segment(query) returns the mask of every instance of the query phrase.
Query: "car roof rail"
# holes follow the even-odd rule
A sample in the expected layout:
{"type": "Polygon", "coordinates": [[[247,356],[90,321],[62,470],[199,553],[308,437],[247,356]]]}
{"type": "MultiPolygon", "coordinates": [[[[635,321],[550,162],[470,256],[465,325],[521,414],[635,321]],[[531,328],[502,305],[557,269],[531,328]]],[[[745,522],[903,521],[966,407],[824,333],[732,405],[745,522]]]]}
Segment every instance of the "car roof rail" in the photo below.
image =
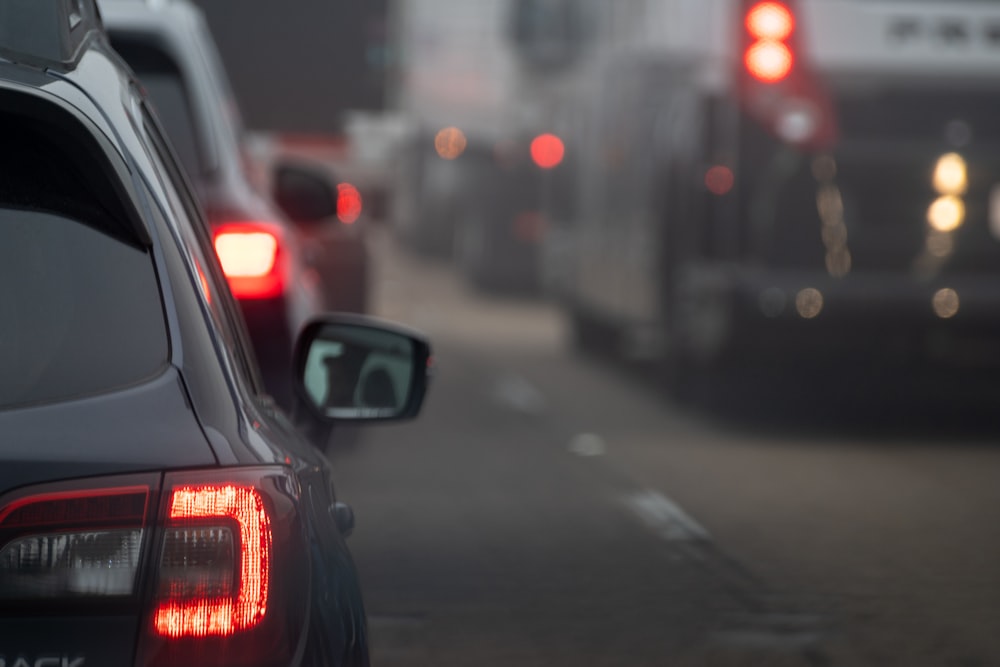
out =
{"type": "Polygon", "coordinates": [[[103,31],[100,15],[94,0],[0,0],[0,58],[37,67],[50,68],[68,71],[75,68],[91,40],[103,31]]]}

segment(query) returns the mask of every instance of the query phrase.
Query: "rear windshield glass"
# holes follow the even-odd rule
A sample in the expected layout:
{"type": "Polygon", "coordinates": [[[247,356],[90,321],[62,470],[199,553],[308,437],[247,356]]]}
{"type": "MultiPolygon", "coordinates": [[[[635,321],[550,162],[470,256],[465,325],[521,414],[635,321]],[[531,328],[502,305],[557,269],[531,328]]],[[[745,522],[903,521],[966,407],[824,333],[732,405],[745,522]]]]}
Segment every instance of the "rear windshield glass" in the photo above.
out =
{"type": "Polygon", "coordinates": [[[93,227],[49,213],[0,208],[0,403],[0,407],[54,400],[109,390],[150,377],[166,363],[168,351],[164,320],[154,270],[148,252],[129,245],[93,227]]]}
{"type": "Polygon", "coordinates": [[[0,114],[0,231],[0,408],[64,399],[112,390],[154,376],[168,361],[168,338],[153,260],[116,194],[114,174],[106,173],[90,148],[65,126],[39,122],[28,116],[0,114]]]}

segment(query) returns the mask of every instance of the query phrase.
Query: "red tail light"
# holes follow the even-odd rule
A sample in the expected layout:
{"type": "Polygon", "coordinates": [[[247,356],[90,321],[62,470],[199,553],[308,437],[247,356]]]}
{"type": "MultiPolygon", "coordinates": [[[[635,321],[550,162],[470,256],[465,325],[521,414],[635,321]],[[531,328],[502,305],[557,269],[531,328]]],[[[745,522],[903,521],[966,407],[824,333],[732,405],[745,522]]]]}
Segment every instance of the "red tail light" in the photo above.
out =
{"type": "Polygon", "coordinates": [[[273,298],[281,295],[284,291],[283,236],[281,229],[277,225],[258,222],[229,223],[218,226],[214,231],[214,246],[233,295],[239,299],[252,299],[273,298]]]}
{"type": "Polygon", "coordinates": [[[820,74],[810,66],[802,46],[802,34],[796,14],[797,3],[793,0],[745,0],[746,9],[741,30],[743,37],[743,54],[739,61],[740,74],[737,78],[741,103],[746,113],[784,143],[813,150],[824,150],[836,143],[837,121],[831,97],[820,74]]]}
{"type": "Polygon", "coordinates": [[[337,187],[337,216],[340,221],[346,224],[352,224],[360,217],[362,210],[362,198],[360,192],[356,187],[349,183],[340,183],[337,187]]]}
{"type": "Polygon", "coordinates": [[[789,8],[778,2],[761,2],[751,8],[746,17],[746,27],[752,38],[758,40],[783,41],[790,37],[795,27],[794,17],[789,8]]]}
{"type": "Polygon", "coordinates": [[[160,601],[153,616],[156,633],[170,637],[201,637],[213,635],[225,636],[254,627],[264,617],[267,607],[272,538],[270,520],[259,492],[249,487],[228,484],[179,487],[173,490],[169,502],[168,525],[161,564],[160,601]]]}
{"type": "Polygon", "coordinates": [[[0,603],[25,603],[58,613],[65,608],[79,611],[80,602],[101,601],[102,608],[117,614],[142,614],[143,622],[136,663],[145,667],[231,665],[246,667],[293,663],[307,619],[312,587],[308,540],[299,513],[300,501],[297,483],[288,468],[278,466],[146,474],[58,483],[20,490],[0,498],[0,603]]]}
{"type": "Polygon", "coordinates": [[[160,508],[161,538],[153,554],[155,583],[151,588],[152,605],[138,664],[150,665],[205,665],[228,664],[250,666],[291,662],[297,639],[291,629],[302,628],[306,612],[309,569],[306,542],[297,516],[298,490],[294,480],[284,468],[251,468],[167,474],[160,508]]]}
{"type": "Polygon", "coordinates": [[[757,80],[768,84],[780,82],[789,76],[794,66],[795,60],[794,52],[789,42],[795,30],[795,21],[793,13],[785,4],[771,0],[752,4],[746,15],[745,26],[750,38],[750,43],[744,54],[744,63],[748,72],[757,80]]]}
{"type": "Polygon", "coordinates": [[[748,72],[755,78],[764,83],[776,83],[781,81],[789,75],[794,65],[794,56],[791,50],[786,44],[775,41],[757,41],[747,51],[744,58],[748,72]]]}
{"type": "Polygon", "coordinates": [[[565,147],[563,141],[557,136],[553,134],[543,134],[538,136],[531,142],[530,149],[531,155],[534,162],[543,169],[553,169],[561,163],[564,157],[565,151],[565,147]]]}

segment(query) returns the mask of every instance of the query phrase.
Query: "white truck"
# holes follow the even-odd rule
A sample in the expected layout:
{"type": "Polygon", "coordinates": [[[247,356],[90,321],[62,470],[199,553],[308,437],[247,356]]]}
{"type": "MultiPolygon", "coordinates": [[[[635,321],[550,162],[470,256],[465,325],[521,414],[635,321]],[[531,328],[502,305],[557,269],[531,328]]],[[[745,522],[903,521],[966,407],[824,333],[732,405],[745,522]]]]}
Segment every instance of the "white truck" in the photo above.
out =
{"type": "Polygon", "coordinates": [[[615,0],[598,13],[591,56],[554,103],[553,125],[566,139],[567,169],[547,182],[543,207],[559,248],[551,255],[561,297],[584,347],[611,346],[625,354],[664,362],[673,386],[683,392],[695,378],[714,377],[723,371],[863,364],[910,364],[920,361],[985,364],[1000,361],[992,343],[1000,332],[1000,57],[1000,1],[945,0],[615,0]]]}

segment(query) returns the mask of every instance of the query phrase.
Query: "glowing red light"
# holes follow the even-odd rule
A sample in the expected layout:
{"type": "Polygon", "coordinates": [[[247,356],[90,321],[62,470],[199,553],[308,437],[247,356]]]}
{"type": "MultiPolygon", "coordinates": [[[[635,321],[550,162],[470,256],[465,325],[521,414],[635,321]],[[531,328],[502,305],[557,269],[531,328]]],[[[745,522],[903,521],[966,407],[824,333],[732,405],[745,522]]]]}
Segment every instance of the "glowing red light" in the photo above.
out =
{"type": "Polygon", "coordinates": [[[794,57],[790,48],[781,42],[773,41],[761,41],[752,45],[745,54],[744,62],[750,74],[760,81],[766,83],[776,83],[781,81],[789,75],[794,63],[794,57]]]}
{"type": "Polygon", "coordinates": [[[784,41],[791,35],[795,27],[795,21],[792,12],[785,6],[778,2],[769,1],[759,3],[748,12],[746,19],[746,28],[753,38],[757,40],[774,41],[784,41]]]}
{"type": "Polygon", "coordinates": [[[169,516],[172,525],[183,525],[193,519],[204,525],[204,519],[220,519],[234,521],[239,528],[239,583],[235,598],[219,597],[165,600],[157,608],[154,615],[154,626],[157,633],[171,638],[186,637],[227,636],[252,628],[262,620],[267,610],[272,540],[270,521],[260,494],[256,489],[234,485],[181,486],[172,492],[169,516]]]}
{"type": "Polygon", "coordinates": [[[536,137],[531,143],[530,150],[533,161],[540,167],[544,169],[551,169],[556,167],[562,162],[565,152],[565,147],[563,141],[557,136],[553,134],[543,134],[536,137]]]}
{"type": "Polygon", "coordinates": [[[214,232],[214,246],[233,295],[239,299],[273,298],[281,295],[284,290],[284,281],[281,269],[281,233],[279,228],[272,224],[248,222],[244,223],[227,223],[216,228],[214,232]]]}
{"type": "Polygon", "coordinates": [[[713,194],[720,196],[724,195],[732,190],[734,183],[734,174],[730,168],[722,165],[717,165],[710,168],[706,173],[704,181],[707,189],[713,194]]]}
{"type": "Polygon", "coordinates": [[[340,183],[337,187],[338,192],[337,197],[337,216],[340,221],[346,224],[352,224],[360,217],[362,210],[362,198],[358,189],[350,183],[340,183]]]}

